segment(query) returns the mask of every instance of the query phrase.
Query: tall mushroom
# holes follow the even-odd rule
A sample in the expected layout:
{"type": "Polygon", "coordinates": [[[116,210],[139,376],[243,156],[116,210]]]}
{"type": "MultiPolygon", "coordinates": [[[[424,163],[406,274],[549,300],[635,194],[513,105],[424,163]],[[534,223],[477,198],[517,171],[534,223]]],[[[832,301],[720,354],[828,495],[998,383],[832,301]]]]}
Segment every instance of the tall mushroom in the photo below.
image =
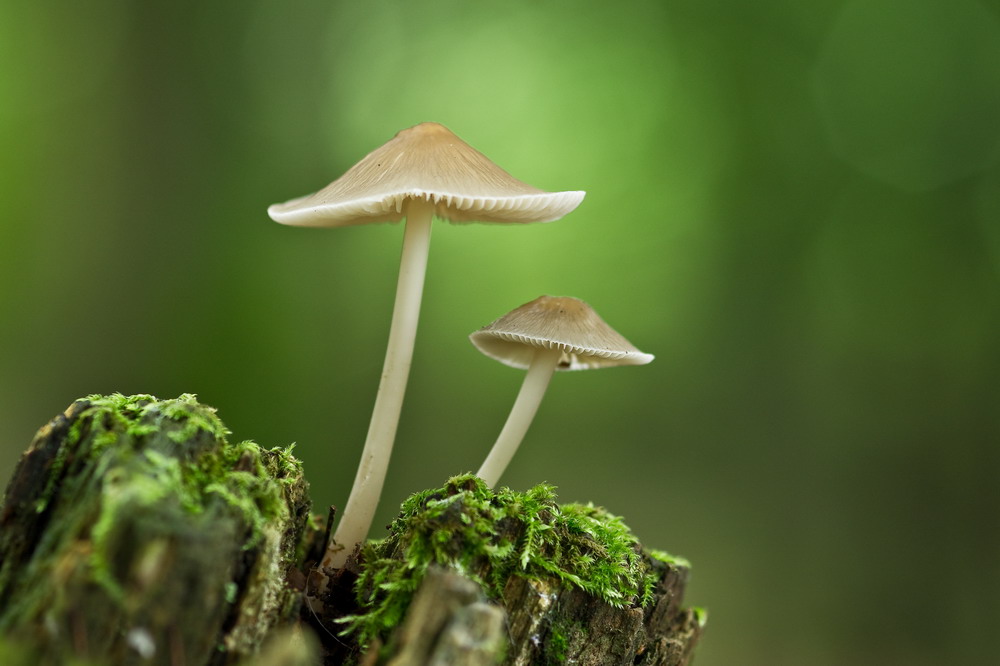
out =
{"type": "Polygon", "coordinates": [[[651,362],[654,357],[639,350],[603,321],[588,304],[576,298],[543,296],[519,307],[470,335],[470,340],[482,353],[507,365],[528,370],[504,428],[477,474],[491,487],[495,486],[518,448],[534,417],[555,370],[581,370],[624,365],[642,365],[651,362]]]}
{"type": "Polygon", "coordinates": [[[396,296],[382,375],[363,452],[352,490],[321,566],[329,568],[341,568],[356,545],[365,540],[374,515],[391,454],[412,357],[428,253],[432,218],[436,215],[452,222],[486,222],[519,223],[553,221],[574,210],[583,199],[583,191],[545,192],[513,178],[442,125],[428,122],[400,131],[391,140],[362,159],[338,179],[314,194],[269,207],[268,214],[277,222],[290,225],[331,227],[406,220],[396,296]]]}

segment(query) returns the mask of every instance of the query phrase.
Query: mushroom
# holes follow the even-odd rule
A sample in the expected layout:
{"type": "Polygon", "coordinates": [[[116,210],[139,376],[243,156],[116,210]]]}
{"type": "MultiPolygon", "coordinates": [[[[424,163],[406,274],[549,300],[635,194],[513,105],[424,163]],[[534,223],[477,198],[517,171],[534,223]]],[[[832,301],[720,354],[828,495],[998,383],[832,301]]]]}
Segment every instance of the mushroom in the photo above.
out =
{"type": "Polygon", "coordinates": [[[553,221],[574,210],[583,199],[583,191],[545,192],[515,179],[439,123],[425,123],[400,131],[389,141],[366,156],[335,181],[313,194],[269,207],[268,213],[274,221],[288,225],[331,227],[406,220],[396,296],[383,371],[362,456],[347,504],[321,565],[328,568],[342,568],[350,552],[367,537],[381,491],[396,432],[412,356],[428,254],[432,217],[437,216],[453,222],[486,222],[521,223],[553,221]]]}
{"type": "Polygon", "coordinates": [[[582,370],[623,365],[643,365],[652,361],[654,356],[640,351],[601,319],[587,303],[572,297],[542,296],[519,307],[470,335],[470,340],[482,353],[507,365],[527,370],[522,386],[500,435],[477,473],[490,487],[494,487],[512,458],[529,427],[555,370],[582,370]]]}

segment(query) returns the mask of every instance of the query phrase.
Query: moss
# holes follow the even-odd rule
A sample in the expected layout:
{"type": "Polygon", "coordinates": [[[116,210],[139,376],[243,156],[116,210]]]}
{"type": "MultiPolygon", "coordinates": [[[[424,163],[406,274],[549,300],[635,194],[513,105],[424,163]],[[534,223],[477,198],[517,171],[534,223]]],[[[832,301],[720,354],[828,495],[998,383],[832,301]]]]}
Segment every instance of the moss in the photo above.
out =
{"type": "Polygon", "coordinates": [[[549,642],[546,644],[545,657],[546,662],[552,664],[561,664],[566,662],[566,657],[569,653],[569,639],[567,639],[565,634],[554,631],[549,636],[549,642]]]}
{"type": "Polygon", "coordinates": [[[552,631],[549,636],[546,646],[545,655],[546,662],[550,664],[561,664],[565,662],[568,654],[569,645],[569,641],[566,635],[562,632],[553,627],[552,631]]]}
{"type": "Polygon", "coordinates": [[[661,550],[653,549],[647,549],[647,554],[653,558],[659,561],[679,567],[690,569],[692,564],[685,558],[673,555],[661,550]]]}
{"type": "MultiPolygon", "coordinates": [[[[449,566],[481,584],[488,597],[498,601],[509,576],[557,580],[576,587],[616,607],[637,607],[650,603],[658,577],[649,558],[622,519],[590,504],[557,504],[553,487],[543,484],[519,493],[506,488],[493,491],[472,474],[451,478],[444,487],[416,493],[403,503],[400,515],[393,521],[388,538],[366,544],[362,554],[362,569],[355,589],[358,603],[365,612],[342,618],[345,630],[364,646],[377,636],[383,640],[400,621],[429,564],[449,566]]],[[[558,640],[551,649],[558,655],[558,640]]]]}
{"type": "Polygon", "coordinates": [[[546,635],[541,655],[542,663],[548,666],[554,666],[566,663],[569,656],[571,646],[579,642],[581,636],[586,636],[588,632],[587,626],[579,621],[571,620],[565,620],[558,623],[553,623],[546,635]]]}
{"type": "Polygon", "coordinates": [[[195,395],[185,394],[173,400],[158,400],[150,395],[114,396],[88,396],[89,407],[81,413],[76,423],[90,427],[90,456],[99,457],[112,445],[116,450],[102,466],[105,500],[92,530],[93,548],[91,559],[95,579],[117,599],[124,594],[109,572],[106,546],[115,529],[121,505],[153,506],[167,498],[177,502],[190,515],[202,514],[219,500],[239,514],[251,530],[243,546],[246,550],[257,543],[268,521],[281,517],[286,508],[280,480],[292,478],[291,472],[300,464],[290,454],[291,448],[265,451],[252,442],[229,443],[226,439],[229,432],[212,408],[199,404],[195,395]],[[199,437],[211,445],[198,446],[199,437]]]}
{"type": "Polygon", "coordinates": [[[91,395],[76,404],[84,406],[74,420],[54,462],[45,489],[35,503],[37,513],[46,511],[60,487],[64,467],[76,461],[94,464],[94,476],[101,485],[103,498],[89,534],[92,542],[90,561],[93,577],[113,598],[122,599],[124,592],[112,574],[108,556],[115,538],[122,508],[154,507],[168,498],[193,516],[215,509],[220,502],[239,515],[250,531],[243,545],[245,550],[256,545],[269,521],[283,517],[288,508],[283,488],[301,475],[301,465],[291,454],[291,447],[265,450],[249,440],[233,444],[225,438],[230,434],[213,408],[200,404],[192,393],[163,401],[146,394],[127,396],[118,393],[106,396],[91,395]]]}
{"type": "MultiPolygon", "coordinates": [[[[163,401],[149,395],[113,395],[81,399],[42,429],[19,467],[25,478],[40,482],[17,485],[15,494],[7,498],[14,513],[22,506],[31,519],[12,521],[20,531],[0,537],[0,598],[12,600],[0,609],[0,632],[43,625],[63,631],[62,623],[78,632],[80,599],[86,599],[86,621],[98,628],[105,617],[111,626],[133,617],[155,635],[165,609],[186,604],[187,589],[196,590],[198,602],[185,619],[199,632],[206,623],[219,623],[220,638],[236,655],[253,652],[265,628],[294,613],[284,582],[285,570],[294,563],[309,512],[308,488],[291,447],[266,450],[250,441],[228,442],[228,431],[212,408],[199,404],[193,394],[163,401]]],[[[101,634],[102,640],[121,640],[120,636],[101,634]]]]}

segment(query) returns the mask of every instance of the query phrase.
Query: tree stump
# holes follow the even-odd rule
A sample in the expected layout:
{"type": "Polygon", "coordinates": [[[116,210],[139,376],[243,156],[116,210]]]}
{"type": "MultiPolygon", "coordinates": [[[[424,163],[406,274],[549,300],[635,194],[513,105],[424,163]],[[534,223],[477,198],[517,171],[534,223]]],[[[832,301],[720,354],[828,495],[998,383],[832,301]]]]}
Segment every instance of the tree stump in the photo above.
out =
{"type": "Polygon", "coordinates": [[[675,575],[662,578],[657,595],[657,602],[644,612],[637,609],[617,609],[577,589],[512,576],[500,604],[488,603],[479,585],[450,569],[431,567],[415,595],[392,648],[380,656],[383,646],[377,642],[362,661],[363,665],[383,663],[387,666],[471,666],[552,664],[678,666],[691,663],[694,647],[704,625],[696,610],[681,610],[678,604],[682,583],[675,575]]]}
{"type": "Polygon", "coordinates": [[[689,663],[704,623],[701,611],[681,607],[688,568],[685,561],[643,548],[618,518],[590,505],[556,505],[551,488],[542,485],[523,493],[492,491],[472,475],[453,478],[442,488],[419,492],[406,501],[387,538],[369,544],[342,570],[303,575],[322,555],[323,526],[310,512],[308,489],[300,464],[287,449],[265,450],[251,442],[231,443],[215,412],[188,395],[172,400],[116,395],[79,400],[40,430],[15,469],[0,509],[0,665],[26,666],[64,663],[289,666],[324,663],[402,666],[474,666],[480,664],[634,664],[679,666],[689,663]],[[315,582],[326,577],[331,582],[321,599],[315,582]]]}
{"type": "Polygon", "coordinates": [[[0,628],[9,654],[3,663],[46,664],[84,659],[97,664],[228,664],[256,652],[271,629],[297,617],[299,593],[286,584],[286,575],[296,561],[311,507],[300,464],[284,449],[265,450],[250,442],[231,444],[226,439],[227,431],[211,409],[198,404],[192,395],[161,402],[149,396],[80,399],[40,430],[18,464],[6,492],[0,518],[0,628]]]}
{"type": "Polygon", "coordinates": [[[682,666],[691,662],[694,647],[704,628],[704,614],[698,609],[683,609],[682,598],[689,571],[686,561],[643,548],[619,518],[591,505],[556,505],[551,487],[542,485],[520,494],[503,488],[494,493],[478,478],[469,475],[452,478],[445,487],[416,494],[405,502],[386,539],[368,544],[357,557],[360,576],[354,584],[358,594],[354,611],[345,613],[344,589],[336,584],[318,607],[330,622],[327,629],[340,625],[367,650],[360,663],[399,666],[457,663],[518,665],[547,664],[682,666]]]}

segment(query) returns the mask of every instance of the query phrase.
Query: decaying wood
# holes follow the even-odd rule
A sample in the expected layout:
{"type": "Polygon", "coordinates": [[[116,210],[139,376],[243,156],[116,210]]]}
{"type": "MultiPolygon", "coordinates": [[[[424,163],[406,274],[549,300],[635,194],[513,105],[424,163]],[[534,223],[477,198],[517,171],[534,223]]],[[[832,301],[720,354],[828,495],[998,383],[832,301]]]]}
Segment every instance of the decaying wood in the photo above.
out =
{"type": "MultiPolygon", "coordinates": [[[[257,531],[237,505],[245,499],[224,485],[201,487],[202,497],[188,496],[183,479],[173,478],[183,466],[219,453],[224,440],[205,429],[192,428],[182,412],[187,408],[197,417],[202,405],[174,406],[176,419],[150,409],[142,428],[125,429],[115,422],[97,423],[90,401],[80,399],[40,431],[16,467],[0,512],[0,633],[5,643],[15,643],[26,664],[60,664],[76,658],[101,663],[183,664],[190,665],[229,663],[256,652],[269,630],[298,615],[298,594],[284,583],[310,509],[304,480],[299,473],[275,480],[283,490],[284,507],[274,507],[274,519],[257,531]]],[[[272,470],[270,452],[250,446],[229,472],[240,472],[239,482],[258,483],[261,465],[272,470]]]]}
{"type": "MultiPolygon", "coordinates": [[[[209,484],[191,488],[178,476],[180,467],[216,454],[227,444],[221,434],[189,426],[175,402],[170,416],[154,405],[137,427],[101,421],[88,400],[80,400],[40,430],[14,472],[0,509],[0,663],[9,666],[64,663],[83,658],[94,664],[179,664],[190,666],[242,663],[248,666],[304,665],[313,663],[406,666],[457,666],[550,664],[680,666],[689,663],[702,628],[696,613],[681,606],[688,571],[681,565],[652,561],[658,581],[652,603],[616,608],[558,579],[510,576],[499,598],[488,599],[479,585],[451,569],[432,566],[387,646],[374,645],[362,656],[334,619],[360,611],[351,586],[356,572],[341,570],[331,577],[330,596],[303,605],[305,545],[302,538],[310,523],[308,491],[300,467],[278,464],[281,453],[248,446],[224,473],[234,473],[240,482],[227,490],[209,484]],[[265,525],[254,524],[242,502],[254,496],[239,489],[268,480],[282,489],[265,525]]],[[[195,416],[208,409],[193,403],[181,407],[195,416]]]]}
{"type": "Polygon", "coordinates": [[[487,603],[478,584],[451,571],[433,566],[428,572],[407,613],[407,617],[399,629],[395,654],[387,660],[387,666],[488,666],[496,663],[496,656],[503,650],[506,639],[504,635],[504,613],[498,606],[487,603]]]}
{"type": "MultiPolygon", "coordinates": [[[[523,564],[509,567],[530,526],[549,525],[547,533],[557,540],[546,546],[534,545],[540,551],[585,554],[600,558],[603,549],[590,532],[562,533],[554,518],[568,507],[538,505],[522,514],[535,516],[524,521],[497,517],[484,504],[483,486],[473,477],[454,477],[446,487],[426,495],[394,521],[388,540],[361,555],[376,558],[374,579],[360,580],[362,598],[389,599],[380,595],[381,581],[392,590],[407,589],[410,572],[417,571],[429,538],[441,546],[408,607],[404,623],[390,635],[379,634],[388,643],[368,652],[366,664],[421,666],[435,663],[436,649],[456,636],[455,644],[469,644],[466,621],[472,607],[493,609],[492,616],[503,613],[503,640],[495,644],[492,654],[484,653],[480,642],[475,657],[458,663],[522,665],[546,664],[682,666],[690,663],[696,643],[704,629],[701,612],[681,607],[689,571],[683,560],[645,553],[637,542],[630,545],[645,567],[643,594],[621,594],[617,606],[581,589],[581,583],[597,588],[598,583],[567,572],[571,559],[550,560],[551,570],[523,564]],[[492,517],[491,534],[468,529],[485,515],[492,517]],[[487,556],[486,544],[496,552],[509,543],[514,547],[497,559],[487,556]],[[503,571],[499,585],[487,583],[488,592],[472,581],[497,581],[497,570],[503,571]]],[[[512,500],[496,496],[488,506],[499,507],[512,500]]],[[[519,507],[533,506],[525,497],[515,499],[519,507]]],[[[612,520],[598,510],[595,515],[612,520]]],[[[573,523],[581,531],[585,524],[573,523]]],[[[490,635],[478,627],[479,635],[490,635]]]]}
{"type": "MultiPolygon", "coordinates": [[[[645,608],[616,608],[576,588],[558,582],[511,577],[505,588],[502,604],[486,602],[478,585],[453,571],[430,568],[397,635],[394,655],[379,662],[392,666],[444,666],[448,664],[526,666],[537,664],[576,664],[582,666],[632,666],[681,666],[692,663],[694,647],[703,629],[694,611],[680,608],[687,571],[681,567],[664,565],[653,603],[645,608]]],[[[377,663],[374,654],[368,663],[377,663]]]]}
{"type": "Polygon", "coordinates": [[[687,574],[683,567],[663,564],[654,600],[647,608],[616,608],[576,588],[550,581],[531,580],[514,576],[509,579],[504,591],[504,604],[509,614],[510,648],[503,663],[512,666],[546,663],[570,663],[585,666],[602,666],[642,664],[648,666],[682,666],[691,662],[694,648],[702,628],[694,611],[682,609],[680,605],[687,574]]]}

